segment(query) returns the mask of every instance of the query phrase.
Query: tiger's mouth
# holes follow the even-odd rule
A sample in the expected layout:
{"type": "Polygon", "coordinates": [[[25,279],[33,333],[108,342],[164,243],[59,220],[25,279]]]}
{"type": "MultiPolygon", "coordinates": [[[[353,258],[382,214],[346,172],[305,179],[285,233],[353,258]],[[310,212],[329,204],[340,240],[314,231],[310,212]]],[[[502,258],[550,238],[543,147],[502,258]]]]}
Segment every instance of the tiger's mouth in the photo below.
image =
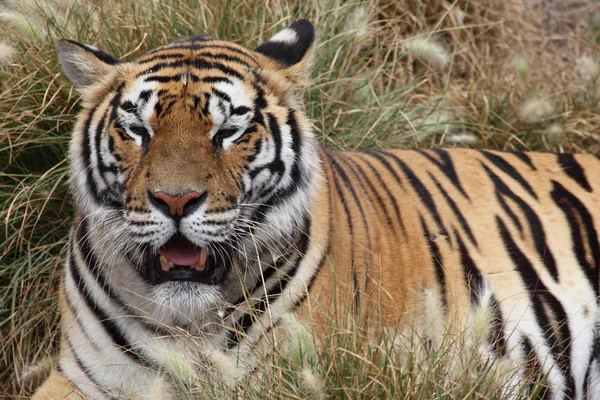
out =
{"type": "Polygon", "coordinates": [[[174,236],[154,254],[149,255],[147,272],[149,281],[154,285],[172,281],[187,281],[210,285],[216,285],[222,282],[231,265],[232,255],[230,251],[225,248],[218,252],[196,246],[183,236],[179,234],[174,236]]]}

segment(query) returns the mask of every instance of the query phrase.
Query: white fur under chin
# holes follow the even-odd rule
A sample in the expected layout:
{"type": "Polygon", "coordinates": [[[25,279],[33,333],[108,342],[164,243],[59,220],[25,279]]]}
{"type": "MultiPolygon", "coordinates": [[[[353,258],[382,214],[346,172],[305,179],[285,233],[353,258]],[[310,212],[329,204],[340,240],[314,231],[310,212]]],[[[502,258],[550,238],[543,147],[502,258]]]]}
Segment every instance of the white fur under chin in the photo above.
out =
{"type": "Polygon", "coordinates": [[[152,317],[158,321],[167,325],[196,327],[200,330],[204,330],[209,327],[204,325],[213,323],[218,307],[222,304],[223,298],[220,287],[210,285],[206,285],[193,282],[189,282],[173,281],[160,284],[153,287],[149,298],[155,305],[152,317]]]}

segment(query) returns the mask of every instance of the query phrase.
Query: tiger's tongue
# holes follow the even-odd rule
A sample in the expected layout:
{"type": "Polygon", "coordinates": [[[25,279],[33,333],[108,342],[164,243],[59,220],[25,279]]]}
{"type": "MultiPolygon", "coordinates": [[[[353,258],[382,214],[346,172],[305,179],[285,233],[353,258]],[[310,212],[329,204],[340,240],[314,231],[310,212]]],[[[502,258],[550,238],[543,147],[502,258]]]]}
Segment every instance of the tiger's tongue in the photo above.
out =
{"type": "Polygon", "coordinates": [[[161,254],[176,265],[185,266],[191,266],[196,264],[199,260],[202,254],[202,249],[195,246],[183,238],[173,238],[165,246],[158,250],[157,254],[161,254]]]}

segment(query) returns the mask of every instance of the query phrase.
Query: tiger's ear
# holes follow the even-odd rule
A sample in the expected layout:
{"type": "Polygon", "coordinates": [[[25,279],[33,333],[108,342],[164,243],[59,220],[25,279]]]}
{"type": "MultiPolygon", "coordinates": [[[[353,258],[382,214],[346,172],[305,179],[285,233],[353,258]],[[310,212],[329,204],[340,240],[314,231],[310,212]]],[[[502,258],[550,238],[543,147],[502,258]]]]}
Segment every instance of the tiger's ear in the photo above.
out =
{"type": "Polygon", "coordinates": [[[116,70],[115,66],[121,62],[108,54],[92,46],[87,45],[74,41],[64,39],[59,41],[58,46],[58,59],[65,74],[79,91],[83,91],[90,86],[101,81],[104,78],[112,74],[116,70]]]}
{"type": "Polygon", "coordinates": [[[301,19],[296,21],[289,27],[280,31],[267,41],[256,48],[257,52],[263,54],[276,63],[277,69],[292,81],[296,83],[303,80],[308,77],[313,63],[313,59],[315,36],[314,26],[307,19],[301,19]]]}

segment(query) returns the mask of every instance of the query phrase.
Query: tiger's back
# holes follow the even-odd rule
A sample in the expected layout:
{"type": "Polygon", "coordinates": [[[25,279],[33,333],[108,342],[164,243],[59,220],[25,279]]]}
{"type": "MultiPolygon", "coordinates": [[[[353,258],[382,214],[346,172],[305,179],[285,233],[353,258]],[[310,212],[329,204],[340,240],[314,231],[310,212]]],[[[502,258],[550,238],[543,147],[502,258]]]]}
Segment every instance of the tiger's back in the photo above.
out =
{"type": "Polygon", "coordinates": [[[432,293],[442,326],[464,328],[476,308],[486,304],[493,313],[488,346],[494,354],[531,362],[549,381],[549,394],[580,398],[597,396],[596,338],[599,247],[597,233],[598,159],[590,155],[515,153],[453,149],[336,152],[318,146],[296,95],[310,65],[315,31],[308,21],[300,20],[254,50],[199,35],[154,50],[132,63],[122,63],[95,48],[73,42],[61,42],[59,58],[67,75],[84,95],[83,108],[75,128],[70,153],[72,188],[76,198],[76,210],[61,293],[63,339],[58,367],[35,398],[53,398],[61,390],[99,398],[128,395],[145,396],[149,380],[167,370],[158,356],[160,348],[183,348],[181,356],[197,357],[207,345],[227,349],[232,357],[245,358],[288,311],[306,312],[314,330],[324,335],[330,328],[331,316],[364,322],[368,326],[397,327],[407,323],[405,316],[423,314],[422,293],[432,293]]]}

